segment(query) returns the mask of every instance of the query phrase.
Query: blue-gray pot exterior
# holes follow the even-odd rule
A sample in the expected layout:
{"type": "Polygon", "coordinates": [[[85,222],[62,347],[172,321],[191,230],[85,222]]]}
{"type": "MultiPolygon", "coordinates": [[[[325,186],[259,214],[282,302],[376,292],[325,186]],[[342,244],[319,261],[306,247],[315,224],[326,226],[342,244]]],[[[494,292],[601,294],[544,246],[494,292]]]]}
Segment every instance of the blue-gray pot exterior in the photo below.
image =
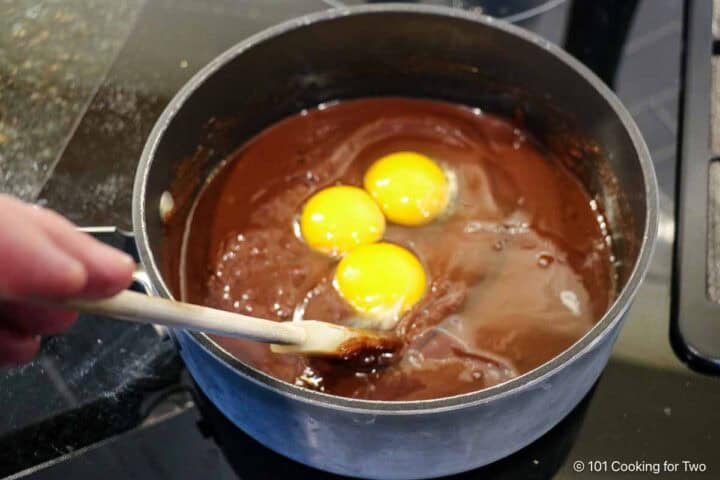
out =
{"type": "Polygon", "coordinates": [[[363,478],[392,479],[429,478],[457,473],[480,467],[511,454],[529,444],[553,427],[579,403],[596,381],[607,362],[621,325],[617,323],[613,331],[557,371],[536,383],[484,402],[447,410],[420,414],[352,411],[313,403],[302,398],[289,396],[242,374],[217,358],[185,332],[176,332],[181,354],[188,368],[202,390],[229,420],[267,447],[296,461],[330,472],[363,478]]]}

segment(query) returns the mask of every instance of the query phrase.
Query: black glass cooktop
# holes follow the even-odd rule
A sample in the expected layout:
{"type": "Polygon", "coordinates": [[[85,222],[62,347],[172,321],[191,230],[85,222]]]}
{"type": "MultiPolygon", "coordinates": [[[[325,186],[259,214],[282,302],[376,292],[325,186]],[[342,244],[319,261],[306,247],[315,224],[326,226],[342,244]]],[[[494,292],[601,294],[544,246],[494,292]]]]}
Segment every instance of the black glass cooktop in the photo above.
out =
{"type": "MultiPolygon", "coordinates": [[[[719,477],[718,443],[720,436],[720,378],[697,373],[679,359],[671,345],[671,281],[676,218],[676,188],[682,88],[683,30],[686,7],[680,0],[522,1],[447,0],[430,2],[505,16],[567,48],[609,83],[634,116],[650,148],[660,184],[660,235],[650,272],[630,312],[610,362],[594,389],[564,421],[535,443],[508,458],[457,478],[641,478],[659,468],[659,474],[670,476],[664,462],[679,465],[675,478],[719,477]]],[[[96,478],[101,471],[104,478],[228,478],[331,478],[266,450],[232,425],[196,390],[167,337],[150,327],[84,316],[68,335],[45,339],[41,355],[29,365],[0,372],[0,475],[15,478],[96,478]]],[[[68,136],[60,159],[35,200],[58,210],[83,226],[115,226],[93,231],[105,241],[130,251],[130,199],[134,171],[144,140],[164,105],[192,74],[225,48],[272,24],[302,14],[362,1],[150,0],[119,20],[135,23],[88,104],[78,112],[78,124],[68,136]]],[[[710,38],[711,1],[693,2],[693,29],[705,29],[710,38]]]]}

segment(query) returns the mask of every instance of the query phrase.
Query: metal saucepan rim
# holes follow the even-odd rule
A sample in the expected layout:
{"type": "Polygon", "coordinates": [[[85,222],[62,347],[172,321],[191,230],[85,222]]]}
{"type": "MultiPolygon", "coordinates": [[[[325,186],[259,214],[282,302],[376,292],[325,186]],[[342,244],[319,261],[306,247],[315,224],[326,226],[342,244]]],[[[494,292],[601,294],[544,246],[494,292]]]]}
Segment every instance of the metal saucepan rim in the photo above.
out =
{"type": "Polygon", "coordinates": [[[318,406],[364,414],[396,414],[437,413],[489,402],[511,394],[519,390],[531,389],[556,373],[566,364],[573,361],[595,347],[619,322],[635,295],[648,268],[654,248],[658,221],[658,189],[650,155],[638,128],[630,115],[612,91],[586,67],[559,47],[532,33],[503,21],[486,16],[447,7],[422,5],[385,4],[381,5],[367,5],[329,10],[296,18],[267,29],[252,36],[222,53],[192,77],[171,101],[155,124],[142,153],[134,184],[132,212],[134,232],[141,260],[159,293],[170,299],[172,295],[160,274],[156,263],[150,252],[145,217],[145,200],[148,172],[160,138],[179,109],[204,80],[241,53],[266,40],[295,29],[344,16],[380,13],[404,13],[438,15],[475,22],[498,29],[534,44],[570,66],[597,90],[612,108],[628,132],[639,157],[645,186],[646,206],[646,218],[639,256],[627,283],[601,320],[580,339],[562,353],[537,368],[504,383],[475,392],[436,399],[412,401],[381,401],[352,399],[309,390],[276,379],[239,361],[217,345],[205,334],[186,332],[198,343],[227,367],[237,371],[256,383],[285,396],[318,406]]]}

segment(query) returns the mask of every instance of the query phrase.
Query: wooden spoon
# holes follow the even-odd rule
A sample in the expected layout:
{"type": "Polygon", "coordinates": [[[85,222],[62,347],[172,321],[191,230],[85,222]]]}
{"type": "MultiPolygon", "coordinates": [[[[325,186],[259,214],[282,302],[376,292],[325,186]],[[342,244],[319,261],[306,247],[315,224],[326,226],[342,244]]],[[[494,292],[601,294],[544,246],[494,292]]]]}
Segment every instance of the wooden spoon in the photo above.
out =
{"type": "Polygon", "coordinates": [[[145,324],[154,324],[258,341],[272,344],[271,349],[278,353],[298,353],[310,356],[318,356],[349,360],[364,356],[395,352],[402,347],[400,340],[390,334],[313,320],[278,322],[196,305],[169,300],[129,291],[125,291],[110,298],[92,301],[88,300],[76,300],[65,302],[59,306],[93,314],[98,314],[145,324]]]}

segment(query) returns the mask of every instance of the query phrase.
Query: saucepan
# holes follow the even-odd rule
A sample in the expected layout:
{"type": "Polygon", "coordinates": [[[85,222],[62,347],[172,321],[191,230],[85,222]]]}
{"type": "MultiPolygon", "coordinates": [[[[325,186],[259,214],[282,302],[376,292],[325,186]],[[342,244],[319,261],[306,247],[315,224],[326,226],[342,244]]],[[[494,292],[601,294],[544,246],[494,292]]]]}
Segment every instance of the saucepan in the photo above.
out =
{"type": "Polygon", "coordinates": [[[411,5],[382,5],[332,10],[295,19],[261,32],[229,49],[197,73],[172,100],[153,129],[139,162],[133,196],[133,226],[140,258],[155,294],[173,299],[172,277],[180,256],[165,239],[162,215],[158,206],[189,159],[195,159],[192,178],[175,199],[175,215],[185,215],[203,181],[229,153],[266,126],[300,110],[337,99],[386,95],[440,99],[469,105],[522,120],[547,148],[558,152],[605,211],[611,227],[617,273],[615,301],[604,316],[587,334],[551,361],[505,383],[472,393],[432,400],[387,402],[343,398],[305,389],[275,379],[233,358],[205,335],[179,330],[173,332],[181,355],[199,387],[227,418],[262,444],[294,460],[327,471],[358,477],[411,479],[447,475],[479,467],[513,453],[547,432],[577,405],[601,374],[621,327],[624,316],[648,268],[657,229],[657,187],[650,156],[636,124],[614,94],[586,68],[556,46],[520,28],[487,17],[448,8],[411,5]]]}

